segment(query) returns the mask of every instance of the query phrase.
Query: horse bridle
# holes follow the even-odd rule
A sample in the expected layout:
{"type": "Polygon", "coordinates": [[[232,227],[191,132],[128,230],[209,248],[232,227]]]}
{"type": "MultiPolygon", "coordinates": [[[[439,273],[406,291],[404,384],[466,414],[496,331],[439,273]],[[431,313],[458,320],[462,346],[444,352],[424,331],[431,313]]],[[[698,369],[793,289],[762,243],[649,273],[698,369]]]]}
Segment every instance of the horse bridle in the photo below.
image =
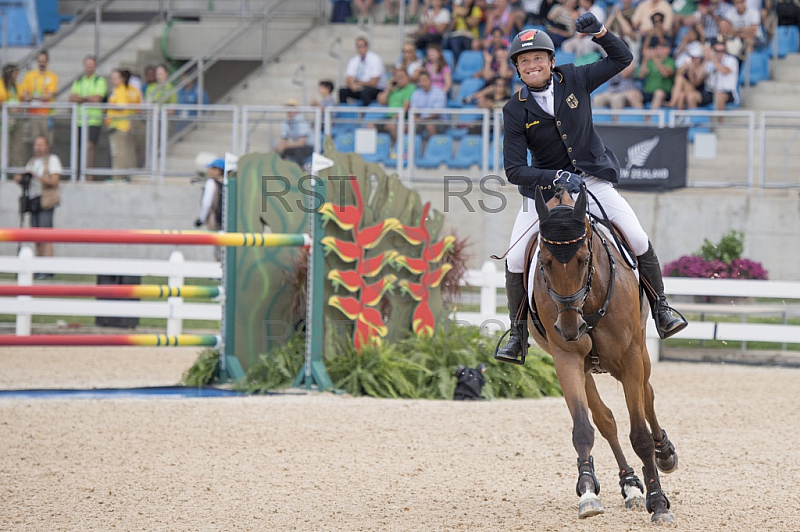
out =
{"type": "MultiPolygon", "coordinates": [[[[590,224],[591,234],[590,232],[588,246],[589,252],[587,280],[583,287],[573,294],[568,296],[562,296],[549,287],[542,262],[540,256],[538,262],[538,268],[549,294],[556,304],[558,314],[570,310],[574,311],[583,317],[583,306],[588,298],[589,293],[592,285],[594,271],[593,258],[593,240],[594,234],[593,225],[590,224]]],[[[554,241],[546,239],[540,233],[540,237],[543,242],[554,245],[564,245],[573,244],[587,239],[587,233],[585,229],[584,234],[576,239],[565,241],[554,241]]]]}

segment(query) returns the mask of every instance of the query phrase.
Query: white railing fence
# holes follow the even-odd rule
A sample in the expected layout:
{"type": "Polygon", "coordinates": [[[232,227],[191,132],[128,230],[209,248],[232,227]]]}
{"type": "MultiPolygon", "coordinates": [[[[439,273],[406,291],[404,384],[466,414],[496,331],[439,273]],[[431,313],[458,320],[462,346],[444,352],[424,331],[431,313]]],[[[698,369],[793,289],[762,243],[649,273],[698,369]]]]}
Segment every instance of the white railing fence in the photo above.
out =
{"type": "MultiPolygon", "coordinates": [[[[674,336],[679,339],[718,340],[737,342],[780,342],[784,350],[787,343],[800,343],[800,326],[787,324],[787,318],[800,316],[800,282],[721,279],[673,278],[664,278],[665,291],[668,296],[688,296],[714,302],[696,303],[673,297],[671,303],[677,309],[685,314],[700,315],[701,321],[690,320],[688,328],[674,336]],[[746,323],[747,316],[781,316],[781,324],[746,323]],[[741,323],[713,321],[716,316],[741,316],[741,323]],[[753,299],[758,297],[780,300],[774,303],[754,303],[753,299]]],[[[489,332],[509,328],[509,315],[504,309],[498,310],[498,305],[505,305],[505,273],[490,261],[486,261],[480,270],[469,270],[464,280],[465,286],[479,288],[479,310],[475,312],[454,311],[451,317],[458,322],[479,326],[489,332]]],[[[661,343],[652,321],[648,319],[647,332],[647,347],[652,360],[656,362],[660,358],[661,343]]],[[[742,350],[747,349],[743,343],[742,350]]]]}
{"type": "MultiPolygon", "coordinates": [[[[142,317],[167,319],[166,335],[181,335],[183,328],[183,320],[221,320],[223,299],[209,303],[187,302],[181,297],[172,297],[164,301],[108,300],[18,296],[14,297],[0,297],[0,314],[16,315],[16,336],[26,336],[31,334],[32,316],[96,316],[142,317]]],[[[34,274],[44,272],[58,274],[148,276],[168,277],[168,286],[184,286],[186,278],[202,278],[221,282],[222,270],[220,263],[213,261],[186,261],[181,251],[173,251],[168,260],[152,260],[52,257],[35,257],[30,247],[26,245],[21,248],[18,256],[0,256],[0,272],[16,274],[18,286],[32,286],[34,274]]]]}

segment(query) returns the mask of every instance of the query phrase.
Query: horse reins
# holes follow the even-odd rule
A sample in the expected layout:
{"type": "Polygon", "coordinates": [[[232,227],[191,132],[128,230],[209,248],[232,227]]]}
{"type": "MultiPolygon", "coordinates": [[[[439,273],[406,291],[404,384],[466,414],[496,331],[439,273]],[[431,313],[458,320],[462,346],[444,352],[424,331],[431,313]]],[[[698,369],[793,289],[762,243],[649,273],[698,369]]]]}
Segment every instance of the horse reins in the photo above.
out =
{"type": "MultiPolygon", "coordinates": [[[[593,230],[589,240],[589,255],[587,281],[585,285],[575,293],[569,296],[562,296],[549,287],[541,259],[538,262],[538,267],[544,282],[552,299],[556,302],[558,315],[563,311],[572,310],[583,316],[583,307],[591,289],[594,271],[593,260],[593,248],[592,241],[594,234],[593,230]]],[[[579,237],[575,239],[564,241],[556,241],[548,240],[540,234],[542,241],[548,244],[557,245],[568,245],[583,241],[587,238],[587,233],[584,229],[584,233],[579,237]]]]}

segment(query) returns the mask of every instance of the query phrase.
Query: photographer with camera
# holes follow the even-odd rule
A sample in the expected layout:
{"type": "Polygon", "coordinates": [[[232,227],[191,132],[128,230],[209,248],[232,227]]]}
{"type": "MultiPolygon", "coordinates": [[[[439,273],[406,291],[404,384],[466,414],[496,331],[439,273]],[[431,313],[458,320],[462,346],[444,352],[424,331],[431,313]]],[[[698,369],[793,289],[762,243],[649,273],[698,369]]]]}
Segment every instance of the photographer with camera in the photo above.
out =
{"type": "MultiPolygon", "coordinates": [[[[21,226],[23,225],[25,213],[30,213],[30,227],[53,228],[53,221],[54,209],[60,202],[59,182],[62,171],[62,165],[58,156],[50,153],[50,146],[48,138],[40,135],[35,138],[33,145],[34,156],[30,159],[25,167],[25,174],[16,176],[15,180],[23,188],[20,203],[21,226]]],[[[49,243],[36,243],[36,256],[53,256],[53,244],[49,243]]],[[[37,273],[34,278],[39,279],[51,278],[52,274],[37,273]]]]}

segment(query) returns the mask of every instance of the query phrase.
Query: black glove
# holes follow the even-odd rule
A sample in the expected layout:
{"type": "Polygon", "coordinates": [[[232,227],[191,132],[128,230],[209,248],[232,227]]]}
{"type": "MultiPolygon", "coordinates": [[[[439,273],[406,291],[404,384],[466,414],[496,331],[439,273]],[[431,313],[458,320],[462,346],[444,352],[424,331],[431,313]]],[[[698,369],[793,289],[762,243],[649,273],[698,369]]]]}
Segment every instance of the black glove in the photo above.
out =
{"type": "Polygon", "coordinates": [[[194,226],[198,228],[202,226],[203,224],[202,220],[199,218],[197,218],[194,222],[194,226]]]}
{"type": "Polygon", "coordinates": [[[579,193],[581,187],[584,183],[583,179],[577,174],[571,173],[567,171],[559,170],[556,174],[556,178],[553,182],[553,186],[563,186],[570,195],[579,193]]]}
{"type": "Polygon", "coordinates": [[[576,31],[587,34],[592,34],[599,33],[603,28],[603,24],[597,20],[596,16],[590,11],[579,16],[575,23],[576,31]]]}

